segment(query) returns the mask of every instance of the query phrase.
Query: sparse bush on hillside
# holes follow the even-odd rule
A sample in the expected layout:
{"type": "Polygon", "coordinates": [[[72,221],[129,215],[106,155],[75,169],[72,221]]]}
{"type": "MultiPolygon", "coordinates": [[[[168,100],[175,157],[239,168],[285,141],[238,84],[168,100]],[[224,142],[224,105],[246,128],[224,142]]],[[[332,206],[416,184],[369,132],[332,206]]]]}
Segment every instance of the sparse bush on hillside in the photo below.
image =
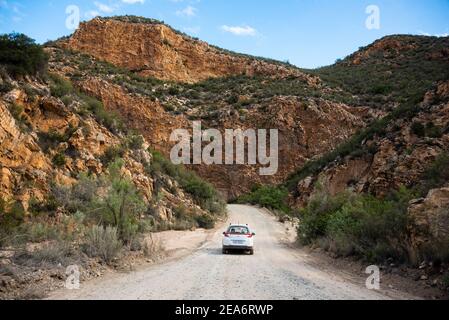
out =
{"type": "MultiPolygon", "coordinates": [[[[429,52],[436,52],[445,48],[449,43],[447,38],[437,38],[400,36],[396,40],[403,44],[413,46],[414,49],[398,52],[383,50],[371,51],[370,54],[364,55],[367,49],[371,48],[374,44],[360,49],[363,57],[359,62],[353,64],[354,58],[360,53],[355,53],[333,65],[313,70],[306,71],[319,76],[324,82],[332,87],[338,87],[359,97],[355,101],[358,105],[371,106],[378,108],[385,108],[385,106],[392,106],[396,103],[404,103],[417,96],[423,97],[426,91],[431,89],[435,83],[449,78],[449,70],[445,59],[428,59],[429,52]]],[[[381,41],[389,41],[389,39],[382,39],[381,41]]]]}
{"type": "Polygon", "coordinates": [[[22,105],[15,103],[11,103],[9,106],[9,110],[12,116],[15,120],[17,125],[22,132],[28,132],[30,129],[30,125],[28,120],[24,112],[24,108],[22,105]]]}
{"type": "Polygon", "coordinates": [[[25,250],[16,252],[13,258],[14,262],[21,265],[32,267],[46,267],[55,266],[59,264],[66,266],[71,264],[78,259],[70,244],[66,242],[62,241],[57,241],[56,243],[48,244],[41,248],[36,250],[32,251],[25,250]]]}
{"type": "Polygon", "coordinates": [[[35,43],[35,41],[23,34],[12,33],[8,34],[0,35],[0,65],[4,65],[9,74],[14,77],[18,77],[28,75],[42,75],[46,72],[48,57],[41,46],[35,43]]]}
{"type": "Polygon", "coordinates": [[[121,250],[123,246],[119,238],[117,228],[108,226],[107,227],[99,226],[93,226],[87,231],[83,247],[83,251],[90,257],[97,257],[101,258],[104,262],[110,263],[119,255],[121,250]]]}
{"type": "Polygon", "coordinates": [[[19,226],[24,222],[25,216],[25,211],[22,204],[14,201],[10,202],[3,200],[5,199],[0,198],[0,248],[4,245],[14,240],[12,238],[16,237],[16,231],[19,226]]]}
{"type": "Polygon", "coordinates": [[[144,142],[144,138],[140,135],[135,134],[132,134],[128,135],[126,141],[128,148],[130,148],[132,150],[138,150],[142,149],[144,142]]]}
{"type": "Polygon", "coordinates": [[[213,213],[220,214],[224,212],[224,203],[220,196],[211,184],[204,181],[193,172],[186,170],[183,166],[175,165],[165,158],[161,153],[151,150],[153,157],[152,165],[147,168],[147,170],[150,174],[154,175],[162,173],[167,175],[178,181],[183,190],[190,194],[203,209],[211,211],[213,213]]]}
{"type": "Polygon", "coordinates": [[[107,182],[108,187],[106,195],[95,199],[97,210],[94,214],[97,216],[98,221],[102,221],[104,225],[108,225],[116,227],[120,238],[126,242],[130,241],[138,232],[138,218],[147,210],[142,197],[132,182],[120,172],[123,165],[123,160],[119,159],[110,165],[108,169],[107,182]]]}
{"type": "Polygon", "coordinates": [[[122,158],[125,155],[126,151],[123,145],[121,143],[120,145],[112,146],[108,147],[100,158],[101,161],[103,165],[107,166],[118,158],[122,158]]]}
{"type": "Polygon", "coordinates": [[[425,135],[425,129],[424,125],[419,122],[413,122],[412,126],[411,127],[412,133],[418,136],[419,137],[424,137],[425,135]]]}
{"type": "Polygon", "coordinates": [[[0,84],[0,94],[3,93],[7,93],[11,91],[15,87],[10,83],[5,81],[1,83],[0,84]]]}
{"type": "Polygon", "coordinates": [[[419,112],[420,108],[417,104],[417,101],[413,101],[400,106],[383,118],[374,121],[366,128],[361,130],[350,138],[349,140],[339,145],[334,150],[323,155],[319,158],[308,162],[299,170],[288,178],[285,184],[289,190],[293,190],[297,187],[298,182],[308,177],[316,174],[330,164],[338,159],[341,160],[348,156],[359,157],[377,152],[372,146],[364,145],[363,142],[373,139],[375,137],[383,137],[387,132],[386,128],[391,124],[398,119],[410,119],[419,112]]]}
{"type": "Polygon", "coordinates": [[[96,120],[107,128],[112,132],[116,134],[121,132],[125,132],[127,131],[121,118],[116,112],[108,110],[109,111],[105,110],[104,106],[102,102],[92,97],[88,96],[84,94],[78,94],[83,101],[85,109],[93,114],[96,120]]]}
{"type": "Polygon", "coordinates": [[[444,186],[449,180],[449,154],[446,152],[442,152],[437,158],[427,169],[423,175],[423,181],[419,187],[421,192],[422,196],[425,196],[430,189],[438,188],[444,186]]]}
{"type": "Polygon", "coordinates": [[[345,203],[347,202],[350,195],[345,193],[339,195],[335,197],[332,197],[321,190],[317,194],[312,197],[309,201],[306,208],[303,209],[299,212],[301,221],[298,227],[298,239],[301,244],[308,245],[320,238],[325,236],[328,222],[331,216],[340,210],[345,203]]]}
{"type": "Polygon", "coordinates": [[[38,142],[42,149],[46,152],[51,148],[54,148],[61,143],[70,141],[69,140],[73,134],[78,128],[75,127],[70,124],[69,125],[65,132],[61,133],[54,129],[51,129],[47,132],[38,132],[39,141],[38,142]]]}
{"type": "Polygon", "coordinates": [[[195,220],[200,228],[209,229],[213,229],[215,226],[215,220],[209,215],[199,215],[201,216],[197,216],[195,220]]]}
{"type": "Polygon", "coordinates": [[[62,153],[58,153],[53,157],[52,162],[56,167],[61,167],[65,165],[66,163],[66,158],[64,154],[62,153]]]}
{"type": "Polygon", "coordinates": [[[56,74],[50,74],[49,77],[51,81],[50,82],[50,87],[51,95],[58,98],[61,98],[69,94],[73,93],[74,90],[72,85],[71,82],[56,74]]]}

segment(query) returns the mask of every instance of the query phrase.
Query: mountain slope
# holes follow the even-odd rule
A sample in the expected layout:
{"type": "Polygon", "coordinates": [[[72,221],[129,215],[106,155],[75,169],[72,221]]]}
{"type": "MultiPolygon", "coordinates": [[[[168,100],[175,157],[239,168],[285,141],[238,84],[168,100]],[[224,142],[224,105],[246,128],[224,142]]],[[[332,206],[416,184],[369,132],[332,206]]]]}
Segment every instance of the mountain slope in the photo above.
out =
{"type": "Polygon", "coordinates": [[[106,108],[120,113],[130,127],[139,128],[147,140],[167,156],[174,144],[168,141],[173,129],[190,129],[192,120],[202,120],[203,127],[216,128],[223,132],[225,128],[242,129],[280,129],[280,171],[275,176],[260,176],[255,166],[193,166],[194,170],[217,187],[228,198],[233,198],[250,190],[255,184],[280,183],[307,160],[330,150],[349,137],[359,128],[363,127],[366,119],[371,117],[367,108],[350,108],[344,103],[349,97],[343,92],[322,86],[318,77],[306,74],[293,67],[277,62],[226,52],[180,34],[162,24],[152,21],[127,21],[131,18],[95,19],[82,25],[72,37],[48,45],[51,56],[50,66],[53,71],[73,79],[77,85],[93,94],[104,102],[106,108]],[[186,62],[181,65],[167,59],[173,56],[186,62]],[[166,41],[171,41],[174,45],[167,45],[166,41]],[[169,81],[165,79],[178,80],[182,82],[169,81]]]}
{"type": "Polygon", "coordinates": [[[384,110],[391,110],[412,97],[420,100],[428,90],[435,86],[437,82],[449,79],[449,37],[439,37],[396,35],[385,37],[368,46],[364,47],[342,60],[338,60],[334,65],[310,71],[317,75],[325,82],[334,87],[338,87],[354,95],[353,104],[368,106],[384,110]]]}
{"type": "Polygon", "coordinates": [[[81,24],[78,30],[65,43],[65,48],[89,54],[98,59],[106,61],[127,69],[143,76],[149,76],[164,80],[187,82],[196,82],[213,77],[223,77],[231,75],[272,75],[278,77],[283,77],[291,75],[301,75],[301,71],[280,63],[271,63],[241,55],[231,54],[177,32],[165,24],[152,20],[147,20],[135,17],[114,17],[112,18],[98,18],[81,24]]]}

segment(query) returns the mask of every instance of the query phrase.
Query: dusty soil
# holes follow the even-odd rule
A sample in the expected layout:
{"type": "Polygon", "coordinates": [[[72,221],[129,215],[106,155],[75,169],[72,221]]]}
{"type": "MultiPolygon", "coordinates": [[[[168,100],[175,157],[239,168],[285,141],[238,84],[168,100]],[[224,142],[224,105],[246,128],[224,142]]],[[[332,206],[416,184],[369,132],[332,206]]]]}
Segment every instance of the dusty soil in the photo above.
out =
{"type": "Polygon", "coordinates": [[[200,299],[238,300],[243,299],[299,299],[368,299],[372,300],[387,299],[418,299],[424,297],[418,293],[402,286],[407,280],[395,279],[394,285],[389,284],[390,278],[386,276],[379,291],[368,290],[365,286],[366,276],[362,265],[344,268],[322,254],[308,252],[294,246],[294,229],[292,225],[279,223],[275,217],[260,209],[238,205],[230,205],[228,222],[249,223],[256,232],[256,254],[252,256],[242,254],[228,255],[221,255],[221,235],[224,225],[212,232],[177,233],[171,232],[158,235],[161,242],[172,255],[169,259],[154,265],[143,267],[134,272],[125,274],[110,274],[103,278],[82,283],[80,290],[59,290],[50,295],[49,299],[117,299],[121,300],[200,299]]]}

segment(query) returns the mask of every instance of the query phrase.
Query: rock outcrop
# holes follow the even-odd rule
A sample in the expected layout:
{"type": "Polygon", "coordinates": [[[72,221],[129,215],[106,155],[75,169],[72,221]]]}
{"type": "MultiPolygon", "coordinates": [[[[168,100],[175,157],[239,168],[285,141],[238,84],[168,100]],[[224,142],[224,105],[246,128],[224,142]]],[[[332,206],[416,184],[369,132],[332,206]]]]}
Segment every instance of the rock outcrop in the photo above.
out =
{"type": "Polygon", "coordinates": [[[428,92],[427,97],[421,105],[420,110],[412,119],[397,119],[386,128],[387,134],[381,137],[377,137],[365,142],[361,148],[376,150],[372,153],[359,156],[353,156],[331,163],[318,174],[298,182],[295,201],[297,206],[304,205],[315,191],[315,185],[319,180],[321,185],[333,195],[350,188],[357,192],[368,192],[377,196],[386,196],[392,190],[397,190],[402,186],[411,187],[419,183],[423,173],[436,158],[442,153],[449,150],[449,104],[444,96],[444,90],[448,82],[442,82],[437,86],[436,90],[428,92]],[[438,128],[436,136],[420,136],[413,132],[412,126],[417,123],[438,128]]]}
{"type": "Polygon", "coordinates": [[[245,74],[250,76],[257,75],[266,75],[276,77],[299,76],[306,78],[312,83],[319,82],[318,78],[305,75],[296,69],[277,63],[271,63],[245,56],[229,53],[200,41],[179,33],[162,23],[136,23],[124,22],[115,18],[97,18],[88,22],[82,23],[77,31],[63,44],[66,48],[82,52],[144,76],[149,76],[164,80],[169,80],[185,82],[196,82],[210,78],[245,74]]]}
{"type": "Polygon", "coordinates": [[[430,241],[449,241],[449,187],[437,189],[431,190],[425,199],[414,200],[409,207],[409,215],[413,222],[412,231],[412,243],[414,248],[418,249],[430,241]]]}
{"type": "MultiPolygon", "coordinates": [[[[17,83],[15,89],[0,97],[0,196],[2,200],[20,202],[27,211],[31,200],[44,201],[48,199],[51,184],[71,185],[76,182],[80,174],[90,174],[96,176],[103,174],[106,169],[101,159],[108,149],[123,143],[123,136],[112,131],[97,121],[91,114],[83,116],[77,113],[80,102],[75,99],[69,104],[65,104],[58,98],[50,96],[48,85],[36,79],[29,82],[17,83]],[[53,160],[58,153],[64,155],[64,163],[56,165],[53,160]],[[34,91],[33,97],[25,92],[34,91]]],[[[144,140],[142,147],[137,150],[128,149],[123,153],[124,166],[122,170],[124,175],[134,182],[148,205],[152,204],[155,194],[155,180],[146,170],[145,165],[152,164],[152,157],[148,150],[149,142],[144,140]]],[[[172,178],[164,177],[164,183],[160,184],[157,191],[166,194],[164,200],[155,207],[162,212],[167,212],[161,218],[168,223],[174,222],[174,217],[170,212],[175,208],[182,206],[197,214],[205,214],[204,210],[197,206],[190,195],[184,193],[172,178]],[[175,197],[171,192],[177,192],[175,197]]],[[[146,116],[147,122],[164,128],[165,123],[153,123],[153,117],[161,112],[152,105],[148,106],[149,113],[143,113],[141,106],[136,101],[132,101],[137,109],[127,111],[146,116]]],[[[105,101],[121,105],[117,96],[109,96],[112,100],[105,101]]],[[[154,138],[162,144],[166,143],[157,134],[154,138]]],[[[99,83],[90,83],[96,88],[103,88],[99,83]]],[[[112,93],[111,87],[105,87],[112,93]]],[[[86,92],[90,92],[86,86],[86,92]]]]}

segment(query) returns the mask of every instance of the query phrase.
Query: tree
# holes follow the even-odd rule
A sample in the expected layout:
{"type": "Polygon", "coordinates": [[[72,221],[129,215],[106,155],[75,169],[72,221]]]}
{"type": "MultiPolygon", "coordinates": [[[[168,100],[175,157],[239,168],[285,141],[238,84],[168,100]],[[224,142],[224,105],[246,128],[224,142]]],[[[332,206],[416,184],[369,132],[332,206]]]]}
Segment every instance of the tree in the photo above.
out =
{"type": "Polygon", "coordinates": [[[46,71],[48,59],[48,56],[40,45],[36,44],[34,40],[23,34],[13,33],[9,34],[0,35],[0,65],[4,65],[7,71],[11,76],[16,77],[27,75],[41,75],[46,71]]]}
{"type": "Polygon", "coordinates": [[[121,170],[124,164],[123,159],[118,159],[109,166],[109,174],[106,179],[109,181],[109,187],[106,196],[100,200],[104,213],[103,217],[107,220],[106,223],[117,227],[120,239],[128,242],[137,231],[138,226],[137,222],[140,216],[144,213],[146,208],[143,199],[130,179],[125,176],[121,170]]]}

